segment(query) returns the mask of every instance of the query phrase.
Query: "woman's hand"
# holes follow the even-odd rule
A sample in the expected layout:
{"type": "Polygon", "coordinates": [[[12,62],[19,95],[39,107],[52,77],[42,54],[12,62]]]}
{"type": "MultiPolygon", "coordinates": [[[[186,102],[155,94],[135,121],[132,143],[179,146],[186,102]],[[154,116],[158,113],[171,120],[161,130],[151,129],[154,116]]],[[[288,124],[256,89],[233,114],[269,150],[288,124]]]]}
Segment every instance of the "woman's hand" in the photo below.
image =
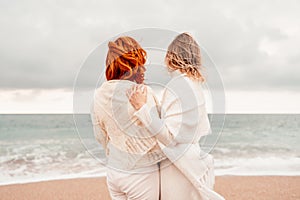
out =
{"type": "Polygon", "coordinates": [[[147,100],[147,87],[145,85],[139,84],[141,85],[135,85],[131,87],[132,88],[127,91],[127,96],[129,100],[129,101],[133,107],[137,110],[139,110],[142,106],[146,104],[147,100]]]}

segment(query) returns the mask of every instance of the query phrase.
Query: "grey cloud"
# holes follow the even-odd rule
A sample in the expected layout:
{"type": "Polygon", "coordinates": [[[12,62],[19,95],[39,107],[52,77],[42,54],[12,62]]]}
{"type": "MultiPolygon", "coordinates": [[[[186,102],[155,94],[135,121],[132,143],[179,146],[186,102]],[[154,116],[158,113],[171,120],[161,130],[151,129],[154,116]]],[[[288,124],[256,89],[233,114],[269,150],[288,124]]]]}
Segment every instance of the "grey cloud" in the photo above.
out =
{"type": "MultiPolygon", "coordinates": [[[[296,1],[289,1],[281,3],[271,1],[247,1],[235,3],[237,1],[175,1],[146,1],[142,3],[136,0],[131,2],[119,1],[65,1],[61,2],[47,1],[0,1],[0,23],[1,27],[0,38],[1,43],[0,50],[0,88],[71,88],[77,72],[80,66],[90,51],[103,41],[121,32],[144,27],[154,27],[170,29],[180,32],[187,31],[192,32],[202,46],[206,48],[208,52],[218,66],[226,87],[230,89],[267,89],[300,90],[300,81],[297,76],[300,72],[300,54],[295,53],[294,45],[299,46],[300,42],[298,29],[294,36],[287,33],[286,24],[296,25],[294,18],[300,16],[296,8],[300,6],[296,1]],[[278,61],[278,55],[270,55],[260,48],[264,40],[276,43],[282,41],[287,41],[287,48],[283,50],[284,63],[278,61]]],[[[83,81],[89,83],[90,79],[88,73],[83,81]]],[[[99,68],[104,67],[104,63],[99,63],[99,68]]]]}

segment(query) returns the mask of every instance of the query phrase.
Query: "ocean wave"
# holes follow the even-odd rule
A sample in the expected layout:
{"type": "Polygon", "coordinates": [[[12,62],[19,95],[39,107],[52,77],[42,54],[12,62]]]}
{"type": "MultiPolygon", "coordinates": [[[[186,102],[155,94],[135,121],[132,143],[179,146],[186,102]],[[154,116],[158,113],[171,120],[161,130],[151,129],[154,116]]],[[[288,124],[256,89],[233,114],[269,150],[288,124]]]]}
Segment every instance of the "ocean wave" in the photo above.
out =
{"type": "Polygon", "coordinates": [[[221,159],[215,159],[215,171],[216,175],[295,175],[300,176],[300,157],[277,157],[263,156],[265,157],[259,156],[261,157],[243,158],[227,158],[225,157],[221,159]]]}
{"type": "MultiPolygon", "coordinates": [[[[0,184],[20,183],[47,180],[71,178],[93,177],[102,176],[105,172],[105,168],[97,158],[98,157],[104,156],[104,152],[94,138],[89,115],[83,115],[83,121],[79,126],[83,133],[81,140],[78,135],[74,130],[73,118],[72,115],[1,115],[0,122],[0,184]]],[[[217,144],[211,153],[215,158],[215,173],[218,175],[300,175],[300,150],[299,141],[300,115],[226,115],[226,123],[217,144]]],[[[215,141],[213,137],[208,136],[205,145],[208,145],[210,141],[215,141]]]]}

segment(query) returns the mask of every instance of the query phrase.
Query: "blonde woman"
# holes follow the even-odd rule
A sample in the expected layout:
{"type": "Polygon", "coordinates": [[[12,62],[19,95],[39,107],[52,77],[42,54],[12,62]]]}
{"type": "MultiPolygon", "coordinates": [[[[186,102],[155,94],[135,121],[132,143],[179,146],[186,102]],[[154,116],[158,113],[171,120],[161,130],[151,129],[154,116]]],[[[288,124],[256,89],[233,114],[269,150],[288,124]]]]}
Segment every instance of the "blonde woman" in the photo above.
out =
{"type": "Polygon", "coordinates": [[[168,158],[168,160],[162,161],[160,166],[161,188],[161,200],[181,200],[185,199],[194,200],[202,199],[209,200],[221,200],[225,198],[213,191],[214,180],[213,165],[213,160],[212,156],[202,152],[199,145],[199,141],[201,137],[210,133],[210,126],[205,106],[205,101],[201,84],[204,80],[201,70],[201,56],[199,46],[190,34],[184,33],[177,36],[169,46],[165,59],[166,65],[170,72],[172,79],[165,87],[161,101],[161,117],[157,115],[155,109],[151,109],[148,105],[144,103],[148,95],[135,85],[128,93],[130,102],[137,111],[135,115],[159,141],[160,147],[168,158]]]}
{"type": "MultiPolygon", "coordinates": [[[[94,100],[92,111],[92,119],[94,127],[94,133],[97,139],[105,150],[107,159],[107,183],[112,200],[159,200],[159,168],[157,163],[166,158],[159,146],[156,138],[152,137],[150,132],[140,123],[134,115],[135,110],[129,102],[126,96],[126,91],[133,86],[139,84],[143,83],[145,69],[144,65],[146,61],[146,52],[133,38],[124,36],[118,38],[114,41],[109,42],[108,46],[109,48],[106,60],[106,81],[95,91],[94,100]]],[[[158,112],[156,108],[157,103],[150,89],[148,89],[148,97],[139,102],[154,108],[158,112]]]]}

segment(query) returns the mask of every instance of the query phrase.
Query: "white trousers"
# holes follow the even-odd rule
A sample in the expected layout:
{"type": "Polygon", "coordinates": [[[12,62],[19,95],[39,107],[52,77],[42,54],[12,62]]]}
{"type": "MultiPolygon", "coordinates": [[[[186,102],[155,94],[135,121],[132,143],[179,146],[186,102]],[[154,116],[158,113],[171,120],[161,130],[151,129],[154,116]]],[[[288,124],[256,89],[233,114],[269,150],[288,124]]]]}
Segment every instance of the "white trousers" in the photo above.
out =
{"type": "Polygon", "coordinates": [[[154,165],[149,167],[141,169],[139,173],[127,172],[123,172],[112,169],[107,169],[107,183],[110,194],[112,200],[159,200],[159,192],[160,188],[159,187],[160,183],[159,182],[160,179],[159,174],[159,170],[158,165],[154,165]]]}
{"type": "Polygon", "coordinates": [[[160,174],[161,178],[161,200],[200,200],[202,199],[198,192],[192,184],[182,173],[177,167],[168,160],[166,160],[161,162],[160,174]]]}

